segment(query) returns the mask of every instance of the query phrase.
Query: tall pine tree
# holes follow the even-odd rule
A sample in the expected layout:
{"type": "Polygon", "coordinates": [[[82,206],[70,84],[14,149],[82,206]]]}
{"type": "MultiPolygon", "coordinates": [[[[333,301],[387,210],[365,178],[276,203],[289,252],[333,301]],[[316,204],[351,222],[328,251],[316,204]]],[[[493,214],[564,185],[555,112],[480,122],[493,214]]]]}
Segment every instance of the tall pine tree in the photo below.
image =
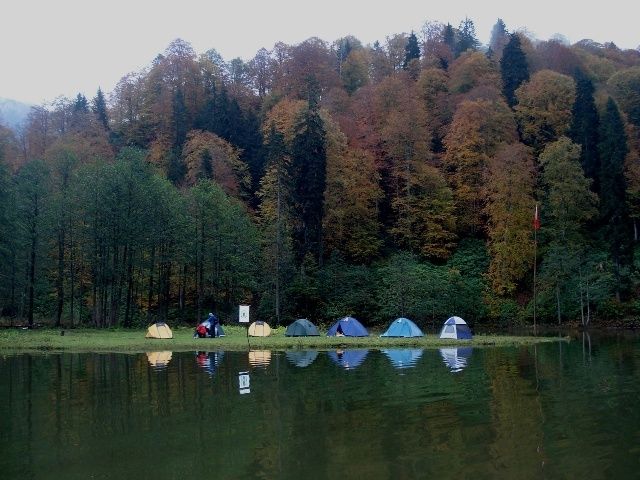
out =
{"type": "Polygon", "coordinates": [[[295,134],[291,148],[294,189],[294,196],[297,213],[294,235],[295,249],[300,266],[308,255],[317,262],[321,264],[322,250],[322,231],[323,203],[326,180],[326,151],[325,140],[326,134],[319,110],[319,85],[316,79],[311,77],[308,81],[308,107],[295,127],[295,134]]]}
{"type": "Polygon", "coordinates": [[[470,49],[475,51],[479,48],[480,43],[476,36],[475,27],[473,21],[466,17],[461,23],[459,29],[459,38],[456,44],[455,53],[457,57],[464,52],[470,49]]]}
{"type": "Polygon", "coordinates": [[[585,175],[589,178],[593,180],[592,188],[597,194],[599,191],[599,183],[598,179],[599,173],[598,136],[599,138],[599,118],[593,95],[594,91],[594,87],[592,81],[581,70],[577,70],[574,77],[576,81],[576,97],[572,112],[572,122],[570,132],[570,137],[573,142],[582,146],[580,159],[585,175]]]}
{"type": "Polygon", "coordinates": [[[525,55],[521,48],[520,37],[516,34],[512,34],[509,41],[504,48],[500,62],[500,67],[503,84],[503,91],[508,103],[512,108],[517,102],[515,94],[515,90],[524,82],[529,80],[529,69],[525,55]]]}
{"type": "MultiPolygon", "coordinates": [[[[624,162],[628,149],[624,123],[617,106],[611,97],[607,102],[604,114],[601,119],[599,148],[600,162],[599,182],[600,186],[600,214],[603,239],[608,243],[610,253],[615,269],[616,282],[619,287],[622,275],[622,267],[629,264],[632,239],[626,199],[626,181],[624,173],[624,162]]],[[[620,289],[616,295],[620,298],[620,289]]]]}
{"type": "Polygon", "coordinates": [[[104,127],[108,131],[110,131],[109,122],[105,98],[101,88],[98,88],[97,93],[93,100],[92,110],[100,122],[104,127]]]}
{"type": "Polygon", "coordinates": [[[412,31],[408,39],[407,43],[405,47],[405,58],[403,64],[403,69],[406,70],[409,68],[409,65],[412,60],[420,58],[420,51],[416,35],[412,31]]]}

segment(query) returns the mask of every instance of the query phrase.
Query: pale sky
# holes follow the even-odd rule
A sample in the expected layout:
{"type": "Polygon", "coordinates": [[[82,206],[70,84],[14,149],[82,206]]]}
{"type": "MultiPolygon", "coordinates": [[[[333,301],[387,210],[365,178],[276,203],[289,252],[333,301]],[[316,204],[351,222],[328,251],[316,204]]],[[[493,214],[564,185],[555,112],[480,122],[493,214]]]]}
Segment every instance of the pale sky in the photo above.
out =
{"type": "Polygon", "coordinates": [[[198,54],[214,47],[227,62],[236,56],[249,61],[262,46],[270,50],[277,41],[293,45],[313,36],[331,42],[346,35],[352,35],[367,44],[394,34],[419,30],[426,20],[436,20],[456,26],[467,16],[474,21],[478,38],[484,43],[488,42],[491,29],[498,18],[502,18],[510,30],[526,29],[541,41],[560,33],[572,43],[587,37],[601,43],[612,41],[622,48],[637,48],[640,44],[640,31],[637,26],[640,3],[630,0],[609,0],[603,3],[572,0],[539,0],[524,2],[509,0],[465,0],[421,1],[393,0],[382,2],[359,0],[323,0],[312,2],[301,0],[178,0],[171,2],[159,0],[3,0],[0,33],[0,97],[35,103],[49,101],[59,95],[73,97],[80,92],[92,99],[99,85],[107,94],[126,73],[142,69],[174,39],[181,38],[190,43],[198,54]]]}

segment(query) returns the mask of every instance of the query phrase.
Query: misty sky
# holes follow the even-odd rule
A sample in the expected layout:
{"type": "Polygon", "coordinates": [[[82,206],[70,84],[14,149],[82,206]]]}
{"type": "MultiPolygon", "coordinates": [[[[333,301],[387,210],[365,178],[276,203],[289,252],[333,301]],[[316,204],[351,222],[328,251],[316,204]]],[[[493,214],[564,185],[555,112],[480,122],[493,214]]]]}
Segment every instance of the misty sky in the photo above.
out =
{"type": "Polygon", "coordinates": [[[160,0],[114,0],[99,2],[92,0],[6,0],[2,6],[0,96],[33,103],[49,101],[59,95],[75,96],[79,91],[91,99],[99,86],[108,94],[124,74],[142,69],[176,37],[190,42],[198,54],[214,47],[227,60],[238,57],[249,61],[261,46],[269,49],[278,41],[294,45],[314,35],[329,42],[346,35],[353,35],[366,44],[397,33],[419,31],[425,20],[437,20],[457,26],[465,16],[474,21],[479,40],[488,43],[491,29],[498,17],[504,20],[509,30],[525,29],[543,41],[559,32],[572,42],[587,38],[600,42],[612,41],[622,48],[637,48],[640,43],[637,24],[640,7],[632,1],[612,0],[594,5],[583,1],[541,0],[522,2],[497,0],[473,1],[465,0],[436,2],[397,0],[378,2],[358,0],[325,0],[312,2],[301,0],[235,0],[222,2],[217,0],[183,0],[171,2],[160,0]]]}

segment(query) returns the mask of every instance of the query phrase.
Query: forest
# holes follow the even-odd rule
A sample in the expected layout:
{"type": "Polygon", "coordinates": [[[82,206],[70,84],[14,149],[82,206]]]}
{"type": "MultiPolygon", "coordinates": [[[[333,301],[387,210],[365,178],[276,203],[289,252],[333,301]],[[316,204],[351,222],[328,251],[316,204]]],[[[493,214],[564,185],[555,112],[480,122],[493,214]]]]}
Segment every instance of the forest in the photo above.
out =
{"type": "Polygon", "coordinates": [[[191,325],[213,310],[226,322],[236,322],[238,304],[251,304],[252,316],[278,326],[302,317],[321,323],[349,314],[374,327],[404,315],[423,325],[458,314],[472,324],[515,326],[537,322],[596,324],[614,320],[634,321],[640,314],[640,252],[637,241],[640,212],[640,52],[585,39],[570,45],[563,37],[540,41],[497,20],[488,46],[478,42],[473,21],[467,18],[457,26],[428,20],[419,32],[394,34],[367,46],[351,35],[331,42],[312,37],[296,45],[275,44],[271,50],[261,48],[252,60],[224,60],[214,48],[198,55],[187,41],[176,39],[143,70],[124,75],[112,92],[65,98],[32,108],[24,127],[15,132],[0,124],[0,318],[61,326],[138,327],[160,320],[191,325]]]}

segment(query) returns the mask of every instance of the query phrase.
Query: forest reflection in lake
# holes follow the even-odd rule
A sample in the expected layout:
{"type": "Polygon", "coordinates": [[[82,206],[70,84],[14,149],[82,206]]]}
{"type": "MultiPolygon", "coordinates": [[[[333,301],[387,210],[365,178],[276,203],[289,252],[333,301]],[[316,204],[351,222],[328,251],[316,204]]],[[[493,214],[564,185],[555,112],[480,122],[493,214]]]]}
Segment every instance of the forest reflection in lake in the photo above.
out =
{"type": "Polygon", "coordinates": [[[634,477],[640,466],[640,337],[586,337],[572,341],[519,348],[417,349],[318,351],[199,352],[144,354],[85,354],[15,355],[0,357],[0,470],[2,478],[182,478],[198,476],[205,478],[323,478],[364,476],[371,478],[473,477],[478,478],[601,478],[634,477]],[[203,454],[203,446],[216,446],[210,454],[203,454]]]}

